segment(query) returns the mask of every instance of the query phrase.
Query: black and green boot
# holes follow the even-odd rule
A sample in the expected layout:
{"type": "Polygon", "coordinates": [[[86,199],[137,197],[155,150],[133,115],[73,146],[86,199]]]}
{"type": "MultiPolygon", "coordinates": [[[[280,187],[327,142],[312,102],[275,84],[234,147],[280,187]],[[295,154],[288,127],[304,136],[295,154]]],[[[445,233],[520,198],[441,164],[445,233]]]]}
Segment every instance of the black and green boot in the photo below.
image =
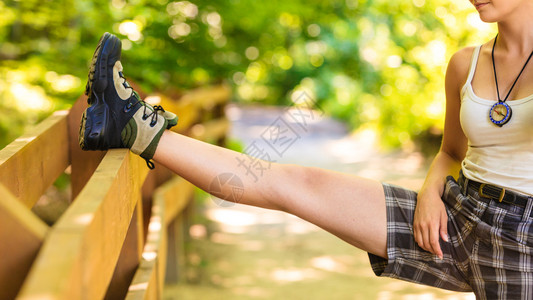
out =
{"type": "Polygon", "coordinates": [[[122,73],[123,69],[120,61],[121,51],[121,40],[109,33],[105,33],[100,40],[93,56],[89,72],[86,90],[89,106],[83,114],[80,126],[79,139],[80,147],[84,150],[106,150],[112,148],[126,148],[146,159],[148,166],[153,169],[153,163],[149,161],[153,156],[160,139],[165,129],[168,129],[177,124],[177,115],[166,111],[160,106],[152,106],[144,102],[128,83],[122,73]]]}

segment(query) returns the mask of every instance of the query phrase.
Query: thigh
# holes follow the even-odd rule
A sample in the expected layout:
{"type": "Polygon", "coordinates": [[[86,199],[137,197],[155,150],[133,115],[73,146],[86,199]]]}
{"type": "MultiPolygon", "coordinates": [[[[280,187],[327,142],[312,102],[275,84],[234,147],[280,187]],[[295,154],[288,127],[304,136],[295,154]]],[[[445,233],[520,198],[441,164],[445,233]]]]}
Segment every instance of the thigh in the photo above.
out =
{"type": "Polygon", "coordinates": [[[318,168],[300,167],[292,165],[286,167],[290,170],[292,180],[286,182],[282,188],[284,192],[278,201],[282,210],[300,217],[326,230],[347,242],[361,249],[376,255],[386,258],[387,227],[385,198],[382,184],[377,181],[337,172],[318,168]]]}

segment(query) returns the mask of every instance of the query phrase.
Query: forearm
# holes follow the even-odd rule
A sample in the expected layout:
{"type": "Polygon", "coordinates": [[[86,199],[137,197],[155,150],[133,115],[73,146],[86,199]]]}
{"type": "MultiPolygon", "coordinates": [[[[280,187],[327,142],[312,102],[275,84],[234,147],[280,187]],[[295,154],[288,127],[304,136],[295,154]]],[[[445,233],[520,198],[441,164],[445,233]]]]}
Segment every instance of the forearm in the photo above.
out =
{"type": "Polygon", "coordinates": [[[458,174],[461,167],[461,161],[453,157],[444,151],[440,150],[435,157],[432,163],[427,175],[424,183],[421,189],[421,193],[437,193],[439,197],[442,195],[446,178],[449,175],[454,175],[458,174]]]}

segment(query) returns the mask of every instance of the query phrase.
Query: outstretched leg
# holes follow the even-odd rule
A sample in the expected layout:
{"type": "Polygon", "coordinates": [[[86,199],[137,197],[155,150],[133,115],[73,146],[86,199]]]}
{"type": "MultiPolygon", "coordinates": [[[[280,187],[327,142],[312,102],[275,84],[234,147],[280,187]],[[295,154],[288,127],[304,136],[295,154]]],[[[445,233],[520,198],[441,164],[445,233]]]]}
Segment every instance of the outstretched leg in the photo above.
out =
{"type": "Polygon", "coordinates": [[[246,174],[246,169],[239,167],[236,159],[242,154],[206,143],[166,130],[162,136],[153,159],[205,191],[209,192],[209,185],[220,173],[233,173],[243,181],[244,193],[238,202],[249,205],[288,212],[308,221],[326,230],[358,248],[382,257],[387,258],[386,247],[387,231],[385,198],[382,186],[379,182],[351,175],[313,167],[305,167],[296,165],[271,163],[271,168],[265,171],[260,179],[256,181],[246,174]]]}
{"type": "MultiPolygon", "coordinates": [[[[216,177],[224,173],[234,174],[243,181],[244,191],[238,202],[250,205],[272,209],[282,210],[300,217],[321,227],[353,245],[381,257],[386,257],[386,246],[387,232],[385,198],[382,185],[378,182],[349,175],[317,168],[272,163],[257,181],[252,180],[239,165],[236,159],[242,154],[199,141],[165,130],[177,124],[177,117],[173,114],[165,111],[159,106],[152,106],[144,102],[125,80],[120,60],[121,52],[121,41],[114,35],[107,33],[101,38],[93,56],[86,90],[89,106],[84,113],[80,127],[79,142],[83,150],[106,150],[110,148],[126,148],[146,159],[149,167],[153,167],[152,158],[199,187],[210,193],[209,186],[216,177]]],[[[222,191],[222,194],[232,195],[231,191],[222,191]]]]}

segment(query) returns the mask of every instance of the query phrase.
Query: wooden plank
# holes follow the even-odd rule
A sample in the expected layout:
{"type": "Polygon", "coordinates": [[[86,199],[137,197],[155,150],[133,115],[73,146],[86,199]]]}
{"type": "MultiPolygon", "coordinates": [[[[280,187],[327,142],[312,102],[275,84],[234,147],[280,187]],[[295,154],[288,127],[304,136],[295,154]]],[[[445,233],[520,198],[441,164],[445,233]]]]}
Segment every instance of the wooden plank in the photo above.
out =
{"type": "Polygon", "coordinates": [[[128,291],[128,288],[139,265],[143,249],[144,240],[142,211],[143,210],[140,192],[133,196],[137,197],[137,204],[122,249],[109,286],[104,299],[114,300],[112,299],[124,299],[128,291]]]}
{"type": "Polygon", "coordinates": [[[163,230],[161,232],[160,242],[159,249],[159,253],[157,261],[158,279],[158,284],[159,284],[158,288],[161,299],[162,297],[165,284],[166,270],[168,251],[168,227],[162,225],[163,230]]]}
{"type": "Polygon", "coordinates": [[[180,214],[169,222],[167,229],[167,250],[168,254],[166,258],[165,275],[165,284],[178,284],[183,277],[182,273],[183,269],[184,247],[183,230],[184,232],[184,219],[182,214],[180,214]]]}
{"type": "Polygon", "coordinates": [[[157,263],[156,259],[151,261],[147,262],[141,266],[139,268],[135,275],[126,297],[127,300],[140,300],[150,299],[158,300],[162,298],[159,296],[157,288],[157,263]]]}
{"type": "Polygon", "coordinates": [[[221,138],[227,135],[230,126],[230,122],[225,118],[221,118],[206,122],[202,124],[197,124],[192,127],[189,134],[192,137],[204,141],[216,141],[221,138]]]}
{"type": "MultiPolygon", "coordinates": [[[[167,216],[165,195],[157,190],[154,197],[154,203],[152,216],[149,228],[149,234],[147,240],[147,244],[144,251],[155,251],[157,254],[157,288],[160,300],[162,298],[164,283],[166,265],[167,249],[167,228],[165,220],[167,216]]],[[[145,258],[143,254],[143,259],[146,259],[150,257],[145,258]]],[[[173,182],[170,182],[171,185],[173,182]]]]}
{"type": "Polygon", "coordinates": [[[162,105],[164,109],[172,112],[176,114],[179,118],[178,125],[172,128],[173,131],[181,132],[185,130],[194,124],[200,116],[199,108],[198,110],[193,102],[184,102],[177,100],[172,99],[161,94],[157,94],[148,97],[147,99],[148,103],[162,105]]]}
{"type": "Polygon", "coordinates": [[[69,111],[68,120],[69,148],[71,167],[71,189],[72,195],[71,199],[75,199],[81,191],[100,163],[106,152],[100,151],[84,151],[79,147],[78,137],[81,118],[82,114],[87,107],[87,98],[84,94],[75,102],[69,111]]]}
{"type": "Polygon", "coordinates": [[[162,298],[164,282],[165,267],[164,263],[166,260],[166,248],[165,250],[166,242],[166,226],[164,226],[165,213],[165,202],[163,198],[155,196],[154,199],[154,204],[148,232],[147,241],[144,250],[141,264],[151,260],[156,260],[156,265],[155,269],[156,275],[155,288],[157,291],[158,299],[162,298]]]}
{"type": "Polygon", "coordinates": [[[175,177],[160,187],[155,192],[150,223],[148,229],[147,241],[145,245],[141,262],[130,287],[127,299],[152,299],[150,295],[154,293],[156,288],[159,299],[161,298],[164,285],[167,260],[167,228],[173,217],[186,207],[191,198],[193,190],[193,185],[180,177],[175,177]],[[156,261],[155,265],[152,261],[156,261]]]}
{"type": "Polygon", "coordinates": [[[155,94],[150,96],[146,99],[148,103],[162,105],[167,110],[176,113],[179,118],[178,125],[172,129],[181,133],[200,121],[199,119],[202,115],[202,110],[212,111],[217,105],[219,105],[229,101],[231,93],[231,89],[226,85],[220,85],[218,86],[205,88],[200,88],[187,92],[178,99],[176,100],[170,98],[162,94],[155,94]]]}
{"type": "Polygon", "coordinates": [[[198,106],[206,110],[210,110],[217,105],[228,101],[230,97],[231,93],[231,88],[227,85],[217,85],[219,86],[209,87],[200,88],[187,92],[178,100],[184,102],[190,102],[194,103],[198,106]]]}
{"type": "Polygon", "coordinates": [[[178,239],[179,235],[178,233],[180,229],[180,225],[176,225],[181,223],[181,215],[178,215],[174,220],[170,221],[167,227],[167,237],[166,241],[167,247],[167,253],[165,271],[165,284],[177,284],[179,276],[178,272],[179,266],[179,255],[178,251],[180,251],[179,243],[178,239]]]}
{"type": "Polygon", "coordinates": [[[171,221],[186,207],[191,200],[193,195],[194,190],[194,186],[190,183],[181,177],[176,176],[170,180],[170,181],[160,188],[159,192],[165,200],[165,217],[164,222],[167,227],[171,221]]]}
{"type": "Polygon", "coordinates": [[[28,277],[21,291],[21,299],[32,299],[38,297],[60,299],[102,299],[108,286],[128,229],[138,197],[134,196],[140,193],[141,186],[148,170],[143,159],[132,154],[127,149],[113,149],[108,152],[87,184],[73,203],[56,224],[46,240],[28,277]]]}
{"type": "Polygon", "coordinates": [[[194,190],[194,186],[183,178],[176,176],[161,188],[159,192],[165,200],[165,225],[168,229],[167,239],[165,240],[168,253],[165,256],[165,282],[175,284],[182,278],[184,255],[184,231],[189,229],[184,226],[185,219],[183,213],[191,202],[194,190]]]}
{"type": "Polygon", "coordinates": [[[164,246],[166,246],[166,226],[164,226],[165,210],[165,199],[158,193],[154,198],[154,203],[152,207],[152,212],[148,228],[147,240],[143,252],[141,261],[138,269],[130,286],[126,299],[161,299],[164,282],[164,264],[166,253],[164,246]]]}
{"type": "Polygon", "coordinates": [[[17,198],[27,207],[31,208],[44,192],[68,166],[70,161],[67,128],[67,111],[57,111],[0,151],[0,182],[11,191],[13,195],[17,198]]]}
{"type": "MultiPolygon", "coordinates": [[[[142,188],[142,195],[143,199],[152,198],[156,189],[166,182],[175,175],[174,173],[164,166],[154,161],[155,169],[151,170],[146,178],[142,188]]],[[[149,220],[149,216],[151,215],[151,200],[150,202],[150,207],[146,207],[150,210],[148,216],[145,220],[149,220]]]]}
{"type": "Polygon", "coordinates": [[[167,244],[168,250],[165,281],[168,284],[177,284],[184,281],[186,278],[186,255],[187,257],[186,248],[186,244],[189,239],[188,231],[189,229],[191,217],[194,206],[194,202],[189,202],[186,207],[182,209],[179,213],[168,225],[168,240],[167,244]]]}
{"type": "Polygon", "coordinates": [[[18,292],[39,250],[49,228],[46,224],[37,217],[8,191],[4,186],[0,184],[0,218],[1,222],[0,231],[0,255],[1,259],[0,268],[0,299],[13,299],[18,292]]]}
{"type": "MultiPolygon", "coordinates": [[[[195,89],[187,91],[180,97],[176,100],[171,100],[167,97],[162,94],[157,94],[153,95],[153,96],[162,98],[159,100],[155,100],[156,102],[162,100],[164,104],[172,105],[172,103],[183,105],[193,104],[194,107],[206,110],[210,110],[217,105],[222,104],[229,101],[231,94],[231,88],[225,84],[215,86],[207,87],[202,87],[195,89]]],[[[152,96],[147,97],[147,102],[152,103],[149,98],[152,96]]],[[[158,102],[153,104],[159,104],[158,102]]]]}

